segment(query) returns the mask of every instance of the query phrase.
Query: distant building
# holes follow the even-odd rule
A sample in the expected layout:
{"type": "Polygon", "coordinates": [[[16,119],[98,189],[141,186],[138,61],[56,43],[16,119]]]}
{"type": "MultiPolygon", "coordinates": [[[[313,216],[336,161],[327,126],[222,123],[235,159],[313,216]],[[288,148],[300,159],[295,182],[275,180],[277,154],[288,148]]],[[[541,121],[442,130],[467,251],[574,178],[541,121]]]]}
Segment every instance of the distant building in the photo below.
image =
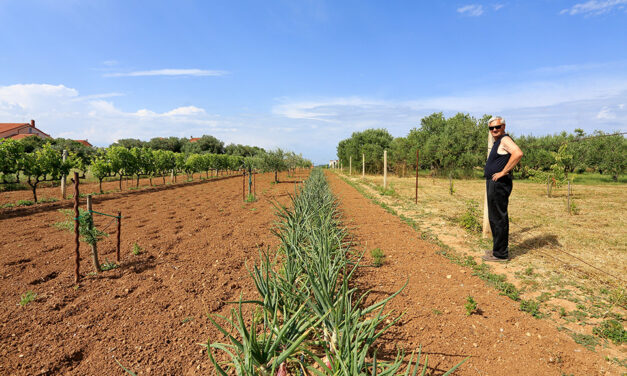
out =
{"type": "Polygon", "coordinates": [[[0,123],[0,138],[8,139],[9,138],[17,140],[32,136],[36,136],[45,139],[51,139],[52,137],[44,132],[35,127],[35,121],[33,120],[29,123],[0,123]]]}
{"type": "Polygon", "coordinates": [[[201,138],[190,138],[189,142],[191,143],[199,141],[201,138]]]}
{"type": "Polygon", "coordinates": [[[339,160],[330,160],[329,164],[329,168],[338,168],[339,166],[339,160]]]}

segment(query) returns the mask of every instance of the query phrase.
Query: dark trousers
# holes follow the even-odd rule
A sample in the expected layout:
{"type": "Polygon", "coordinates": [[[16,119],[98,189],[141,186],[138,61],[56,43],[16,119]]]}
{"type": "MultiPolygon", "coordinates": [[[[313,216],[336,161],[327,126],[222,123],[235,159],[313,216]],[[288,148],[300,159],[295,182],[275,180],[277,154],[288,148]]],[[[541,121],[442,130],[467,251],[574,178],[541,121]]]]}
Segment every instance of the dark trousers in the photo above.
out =
{"type": "Polygon", "coordinates": [[[512,180],[510,176],[505,176],[496,182],[489,179],[486,180],[486,185],[489,221],[493,239],[493,255],[498,258],[508,258],[508,245],[509,229],[508,206],[509,197],[512,190],[512,180]]]}

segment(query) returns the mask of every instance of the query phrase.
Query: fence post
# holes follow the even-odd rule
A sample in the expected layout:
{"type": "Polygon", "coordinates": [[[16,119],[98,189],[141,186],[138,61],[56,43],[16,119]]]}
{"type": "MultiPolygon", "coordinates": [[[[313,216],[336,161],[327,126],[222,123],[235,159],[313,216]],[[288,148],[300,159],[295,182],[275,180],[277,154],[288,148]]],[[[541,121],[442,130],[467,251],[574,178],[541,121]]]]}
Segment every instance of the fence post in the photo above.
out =
{"type": "MultiPolygon", "coordinates": [[[[485,238],[489,237],[491,235],[491,231],[489,223],[488,209],[487,196],[487,190],[486,188],[484,195],[484,205],[483,216],[482,233],[482,237],[485,238]]],[[[492,149],[494,143],[494,139],[492,135],[488,132],[488,142],[487,155],[488,157],[492,149]]],[[[487,188],[487,183],[485,187],[487,188]]]]}
{"type": "Polygon", "coordinates": [[[243,201],[246,201],[245,183],[245,178],[246,174],[245,171],[242,175],[243,179],[242,180],[242,189],[243,201]]]}
{"type": "MultiPolygon", "coordinates": [[[[94,226],[93,220],[92,205],[92,194],[87,195],[87,206],[89,226],[89,230],[92,230],[94,226]]],[[[101,270],[98,258],[97,243],[93,242],[95,243],[91,244],[92,254],[92,261],[94,265],[96,272],[100,272],[101,270]]]]}
{"type": "Polygon", "coordinates": [[[75,192],[74,193],[74,215],[75,249],[75,283],[78,283],[80,278],[79,271],[80,257],[79,250],[80,246],[79,237],[79,200],[79,176],[78,172],[74,172],[74,180],[73,178],[75,192]]]}
{"type": "Polygon", "coordinates": [[[362,178],[365,178],[365,153],[362,153],[362,178]]]}
{"type": "Polygon", "coordinates": [[[116,262],[120,263],[120,258],[121,230],[121,219],[122,221],[121,211],[118,211],[117,224],[117,236],[116,255],[116,262]]]}
{"type": "Polygon", "coordinates": [[[349,156],[349,175],[352,175],[352,156],[349,156]]]}
{"type": "Polygon", "coordinates": [[[387,187],[387,150],[384,150],[384,169],[383,174],[384,172],[383,179],[383,185],[384,191],[387,187]]]}
{"type": "Polygon", "coordinates": [[[418,180],[419,162],[419,150],[417,150],[416,153],[416,172],[415,191],[415,204],[417,204],[418,192],[418,180]]]}
{"type": "Polygon", "coordinates": [[[550,175],[548,176],[547,177],[547,196],[548,198],[552,197],[550,195],[550,179],[551,179],[550,175]]]}
{"type": "MultiPolygon", "coordinates": [[[[61,189],[62,199],[66,199],[66,183],[67,177],[65,174],[62,176],[61,183],[61,189]]],[[[68,153],[67,150],[63,150],[62,155],[62,160],[64,164],[66,162],[68,153]]]]}
{"type": "Polygon", "coordinates": [[[570,216],[571,212],[571,183],[569,179],[568,184],[568,188],[567,205],[568,213],[570,216]]]}

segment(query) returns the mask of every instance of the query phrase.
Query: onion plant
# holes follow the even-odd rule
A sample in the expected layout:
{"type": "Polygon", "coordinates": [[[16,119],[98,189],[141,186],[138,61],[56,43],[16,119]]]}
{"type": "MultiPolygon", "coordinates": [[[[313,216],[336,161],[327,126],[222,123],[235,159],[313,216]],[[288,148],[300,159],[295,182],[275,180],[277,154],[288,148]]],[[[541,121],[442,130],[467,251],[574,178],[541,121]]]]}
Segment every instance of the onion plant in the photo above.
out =
{"type": "MultiPolygon", "coordinates": [[[[278,221],[272,232],[281,240],[276,257],[271,258],[267,252],[260,252],[260,261],[251,268],[250,273],[260,297],[255,300],[239,301],[239,309],[231,311],[231,318],[216,315],[209,318],[230,343],[206,343],[208,354],[218,373],[224,375],[234,372],[238,375],[284,375],[288,374],[344,375],[416,375],[420,367],[420,351],[414,363],[412,354],[403,372],[404,351],[398,350],[394,360],[380,361],[376,357],[375,342],[401,318],[384,312],[387,303],[403,290],[405,286],[392,295],[369,306],[364,306],[368,292],[359,294],[357,289],[351,286],[351,280],[363,256],[355,254],[346,240],[347,232],[342,226],[337,203],[321,170],[315,170],[291,198],[291,208],[275,204],[278,221]],[[261,313],[248,328],[243,317],[242,304],[254,304],[261,313]],[[213,350],[222,350],[230,360],[219,364],[214,357],[213,350]],[[236,331],[236,336],[219,324],[214,317],[227,322],[236,331]]],[[[421,375],[425,374],[428,362],[425,357],[421,375]]],[[[463,361],[446,373],[450,375],[463,361]]]]}

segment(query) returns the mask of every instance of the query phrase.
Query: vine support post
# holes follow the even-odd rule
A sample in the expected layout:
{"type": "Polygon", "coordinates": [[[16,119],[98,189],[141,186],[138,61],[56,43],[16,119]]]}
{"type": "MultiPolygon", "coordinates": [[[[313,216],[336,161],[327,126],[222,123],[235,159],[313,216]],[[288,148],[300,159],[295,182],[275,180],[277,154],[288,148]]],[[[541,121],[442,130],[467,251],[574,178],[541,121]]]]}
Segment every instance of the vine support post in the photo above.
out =
{"type": "Polygon", "coordinates": [[[549,198],[551,197],[550,192],[550,185],[551,177],[549,174],[547,177],[547,197],[549,198]]]}
{"type": "Polygon", "coordinates": [[[365,153],[362,153],[362,178],[365,178],[365,153]]]}
{"type": "Polygon", "coordinates": [[[383,186],[384,190],[387,189],[387,150],[384,150],[384,154],[383,179],[383,186]]]}
{"type": "Polygon", "coordinates": [[[569,179],[568,184],[568,190],[567,203],[567,207],[568,213],[570,216],[571,212],[571,183],[569,179]]]}
{"type": "Polygon", "coordinates": [[[418,180],[419,162],[418,164],[419,158],[419,150],[417,150],[416,153],[416,172],[415,191],[415,204],[417,204],[418,194],[418,180]]]}
{"type": "Polygon", "coordinates": [[[253,194],[255,198],[256,196],[256,172],[254,172],[253,175],[253,194]]]}
{"type": "MultiPolygon", "coordinates": [[[[66,199],[66,184],[67,176],[64,174],[61,179],[61,189],[62,199],[66,199]]],[[[67,159],[68,154],[67,150],[63,150],[62,155],[62,159],[63,163],[65,163],[67,159]]]]}
{"type": "Polygon", "coordinates": [[[117,234],[116,255],[116,262],[120,264],[120,258],[121,230],[121,224],[122,218],[121,211],[118,211],[117,220],[117,234]]]}
{"type": "Polygon", "coordinates": [[[352,156],[349,156],[349,175],[352,175],[352,156]]]}
{"type": "Polygon", "coordinates": [[[242,175],[243,179],[242,180],[242,189],[243,201],[246,201],[246,197],[245,182],[246,173],[244,172],[242,175]]]}
{"type": "MultiPolygon", "coordinates": [[[[482,228],[482,237],[487,238],[491,235],[491,231],[489,223],[488,209],[487,196],[487,183],[486,188],[484,195],[483,221],[482,228]]],[[[488,141],[487,156],[489,156],[492,149],[494,143],[494,139],[492,135],[488,132],[488,141]]]]}
{"type": "Polygon", "coordinates": [[[79,250],[80,246],[79,237],[79,199],[79,176],[78,172],[74,172],[74,176],[73,180],[74,186],[74,215],[75,251],[75,268],[74,273],[75,279],[75,283],[78,283],[80,278],[79,272],[80,258],[79,250]]]}
{"type": "MultiPolygon", "coordinates": [[[[92,195],[87,195],[87,205],[88,217],[88,221],[89,231],[93,230],[94,225],[93,220],[92,199],[92,195]]],[[[101,270],[100,264],[99,264],[97,248],[97,242],[92,242],[94,243],[90,244],[92,251],[92,261],[96,272],[100,272],[101,270]]]]}

